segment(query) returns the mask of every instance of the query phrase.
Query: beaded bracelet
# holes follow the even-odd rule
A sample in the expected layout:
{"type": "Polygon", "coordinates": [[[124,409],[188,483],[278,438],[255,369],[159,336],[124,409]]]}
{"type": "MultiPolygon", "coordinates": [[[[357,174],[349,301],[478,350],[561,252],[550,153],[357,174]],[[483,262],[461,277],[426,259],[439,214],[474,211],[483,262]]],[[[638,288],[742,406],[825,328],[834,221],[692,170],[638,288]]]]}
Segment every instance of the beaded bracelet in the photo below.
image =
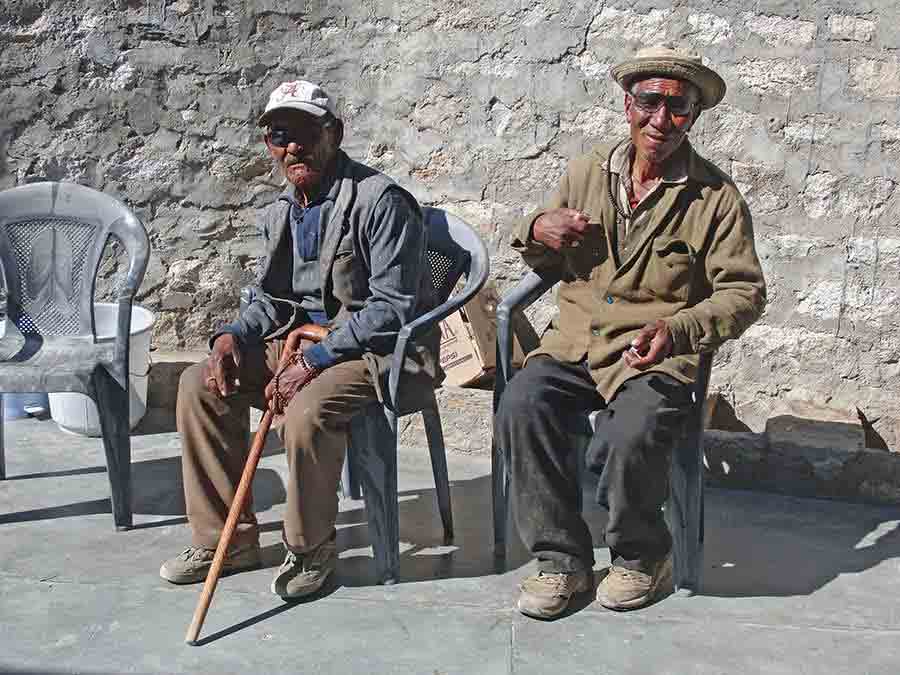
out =
{"type": "MultiPolygon", "coordinates": [[[[321,370],[309,364],[302,350],[296,350],[287,360],[285,367],[298,365],[302,367],[308,377],[304,386],[320,374],[321,370]]],[[[283,413],[290,401],[280,392],[280,375],[284,368],[281,368],[275,374],[275,387],[273,397],[273,409],[275,413],[279,415],[283,413]]]]}

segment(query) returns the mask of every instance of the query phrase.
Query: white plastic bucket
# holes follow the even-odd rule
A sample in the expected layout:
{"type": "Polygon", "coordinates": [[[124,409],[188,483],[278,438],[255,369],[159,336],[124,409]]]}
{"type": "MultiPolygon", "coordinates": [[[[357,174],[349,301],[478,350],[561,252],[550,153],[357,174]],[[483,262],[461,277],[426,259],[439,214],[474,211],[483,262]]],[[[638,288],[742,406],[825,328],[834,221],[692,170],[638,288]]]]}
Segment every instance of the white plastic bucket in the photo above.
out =
{"type": "Polygon", "coordinates": [[[47,394],[43,393],[5,393],[0,395],[2,399],[2,407],[3,419],[8,420],[13,420],[26,418],[32,415],[44,414],[48,411],[49,407],[47,394]]]}
{"type": "MultiPolygon", "coordinates": [[[[133,430],[146,413],[150,358],[150,347],[152,328],[155,321],[155,314],[143,307],[133,304],[131,320],[129,365],[130,399],[129,428],[133,430]]],[[[87,396],[77,393],[49,393],[51,417],[63,430],[94,437],[102,435],[99,417],[95,403],[87,396]]],[[[113,303],[94,303],[97,340],[110,341],[115,339],[118,305],[113,303]]]]}

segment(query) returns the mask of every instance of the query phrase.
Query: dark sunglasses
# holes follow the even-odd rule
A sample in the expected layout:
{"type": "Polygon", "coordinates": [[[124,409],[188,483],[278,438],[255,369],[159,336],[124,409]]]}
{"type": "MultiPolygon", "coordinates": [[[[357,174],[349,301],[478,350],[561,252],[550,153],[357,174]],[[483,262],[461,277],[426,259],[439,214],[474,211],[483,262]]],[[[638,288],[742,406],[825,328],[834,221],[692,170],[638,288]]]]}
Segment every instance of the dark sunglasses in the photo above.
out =
{"type": "Polygon", "coordinates": [[[641,92],[632,94],[635,105],[642,111],[646,113],[654,113],[660,109],[665,102],[668,113],[678,116],[685,116],[691,113],[695,102],[689,97],[679,95],[669,96],[654,92],[641,92]]]}
{"type": "Polygon", "coordinates": [[[286,148],[289,144],[293,142],[299,145],[308,145],[317,141],[322,132],[322,126],[317,124],[296,129],[292,129],[276,127],[270,129],[267,135],[268,141],[273,146],[281,148],[286,148]]]}

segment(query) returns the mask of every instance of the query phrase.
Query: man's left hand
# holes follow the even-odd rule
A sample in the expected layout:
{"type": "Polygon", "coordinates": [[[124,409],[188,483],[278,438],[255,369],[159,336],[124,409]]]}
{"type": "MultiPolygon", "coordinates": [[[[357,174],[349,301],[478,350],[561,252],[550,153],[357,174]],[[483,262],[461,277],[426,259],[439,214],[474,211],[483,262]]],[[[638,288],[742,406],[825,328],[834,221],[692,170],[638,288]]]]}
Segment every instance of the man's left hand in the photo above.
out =
{"type": "Polygon", "coordinates": [[[307,368],[301,363],[291,363],[281,368],[268,384],[265,390],[265,398],[271,407],[274,398],[277,383],[279,396],[278,401],[281,405],[281,409],[274,410],[277,417],[284,414],[288,404],[297,392],[309,383],[318,374],[315,370],[307,368]]]}
{"type": "Polygon", "coordinates": [[[623,359],[627,366],[640,370],[658,364],[671,355],[673,347],[673,339],[666,323],[660,319],[654,323],[646,325],[632,341],[631,348],[623,352],[623,359]]]}

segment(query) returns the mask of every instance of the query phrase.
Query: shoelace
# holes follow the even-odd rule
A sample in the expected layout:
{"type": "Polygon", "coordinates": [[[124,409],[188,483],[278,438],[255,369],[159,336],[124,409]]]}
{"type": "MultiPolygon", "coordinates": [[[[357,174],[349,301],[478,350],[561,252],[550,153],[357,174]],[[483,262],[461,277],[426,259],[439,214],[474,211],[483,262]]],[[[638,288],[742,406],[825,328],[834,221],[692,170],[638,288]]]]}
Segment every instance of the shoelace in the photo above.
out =
{"type": "Polygon", "coordinates": [[[204,549],[201,547],[188,547],[179,556],[182,560],[187,561],[202,561],[205,556],[203,555],[204,549]]]}
{"type": "Polygon", "coordinates": [[[548,573],[540,572],[536,579],[537,582],[555,590],[563,589],[570,585],[571,578],[569,575],[548,573]]]}
{"type": "Polygon", "coordinates": [[[618,566],[612,566],[611,571],[627,579],[646,580],[650,575],[618,566]]]}

